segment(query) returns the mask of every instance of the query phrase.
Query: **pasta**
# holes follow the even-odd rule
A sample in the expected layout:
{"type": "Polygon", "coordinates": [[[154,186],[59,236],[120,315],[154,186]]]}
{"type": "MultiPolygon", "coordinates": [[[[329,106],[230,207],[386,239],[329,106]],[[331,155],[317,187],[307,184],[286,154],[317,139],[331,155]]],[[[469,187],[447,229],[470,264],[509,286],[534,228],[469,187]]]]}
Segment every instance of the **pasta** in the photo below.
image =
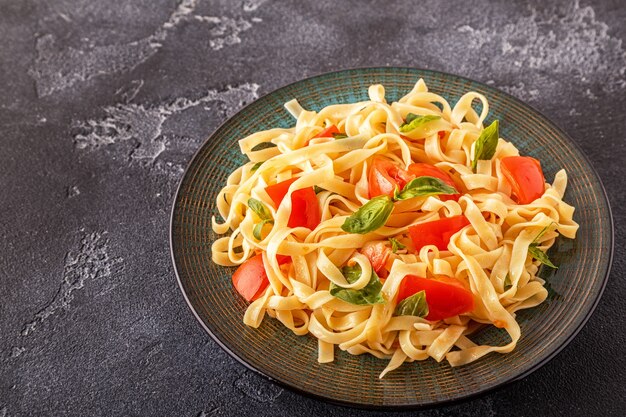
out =
{"type": "Polygon", "coordinates": [[[387,103],[383,85],[369,86],[369,101],[328,106],[316,112],[303,109],[295,99],[284,105],[296,120],[294,128],[259,131],[239,141],[239,147],[251,161],[233,171],[215,201],[223,221],[212,218],[213,232],[226,235],[213,241],[212,260],[222,266],[240,266],[233,278],[236,289],[251,301],[243,318],[245,325],[257,328],[267,314],[298,335],[312,334],[318,340],[319,362],[333,362],[336,347],[355,355],[367,353],[390,361],[380,377],[407,362],[432,358],[459,367],[492,352],[511,353],[521,335],[514,313],[540,304],[548,297],[543,281],[537,274],[541,263],[553,266],[545,254],[559,235],[574,239],[579,225],[573,220],[574,208],[563,201],[568,176],[563,169],[556,174],[552,185],[545,183],[538,161],[521,156],[514,145],[499,137],[497,122],[482,128],[489,111],[487,98],[476,92],[465,93],[452,108],[444,98],[429,91],[421,78],[410,92],[397,102],[387,103]],[[507,331],[511,342],[501,346],[476,345],[470,335],[483,325],[493,325],[507,331]],[[475,100],[481,103],[480,115],[473,107],[475,100]],[[252,271],[252,259],[258,259],[256,272],[252,271]]]}

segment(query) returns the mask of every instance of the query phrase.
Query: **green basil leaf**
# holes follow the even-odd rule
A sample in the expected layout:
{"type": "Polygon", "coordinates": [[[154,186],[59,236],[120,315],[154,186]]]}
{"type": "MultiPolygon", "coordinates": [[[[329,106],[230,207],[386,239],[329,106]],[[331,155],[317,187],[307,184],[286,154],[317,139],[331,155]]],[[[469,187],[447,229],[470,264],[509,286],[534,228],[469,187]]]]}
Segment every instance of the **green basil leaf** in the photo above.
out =
{"type": "Polygon", "coordinates": [[[478,160],[491,160],[495,154],[498,143],[499,135],[499,123],[496,119],[491,125],[484,129],[475,143],[474,152],[474,158],[471,165],[473,171],[475,172],[478,160]]]}
{"type": "Polygon", "coordinates": [[[319,194],[321,192],[326,191],[325,189],[316,185],[314,185],[314,190],[315,194],[319,194]]]}
{"type": "Polygon", "coordinates": [[[347,265],[341,268],[342,273],[348,282],[349,284],[353,284],[355,282],[360,278],[361,274],[361,268],[359,264],[354,264],[356,265],[350,266],[347,265]]]}
{"type": "Polygon", "coordinates": [[[558,267],[553,264],[549,259],[546,253],[541,250],[537,247],[537,244],[531,244],[529,247],[528,251],[532,257],[538,260],[543,264],[551,268],[557,269],[558,267]]]}
{"type": "Polygon", "coordinates": [[[545,234],[552,225],[555,222],[553,222],[548,225],[544,227],[534,239],[532,243],[530,244],[535,244],[539,243],[540,238],[545,234]]]}
{"type": "Polygon", "coordinates": [[[332,136],[336,139],[343,139],[348,137],[349,136],[343,133],[333,133],[332,136]]]}
{"type": "Polygon", "coordinates": [[[249,198],[248,203],[248,207],[257,214],[258,217],[262,220],[272,220],[271,214],[267,207],[260,201],[253,198],[249,198]]]}
{"type": "Polygon", "coordinates": [[[458,191],[438,178],[427,176],[423,176],[414,179],[407,183],[401,192],[395,191],[394,200],[404,200],[421,196],[427,196],[444,194],[449,195],[458,193],[458,191]]]}
{"type": "Polygon", "coordinates": [[[417,118],[419,116],[413,113],[408,113],[405,120],[406,124],[410,124],[411,122],[417,118]]]}
{"type": "Polygon", "coordinates": [[[510,274],[508,272],[504,280],[503,287],[504,285],[504,290],[506,291],[512,287],[512,283],[510,278],[510,274]]]}
{"type": "Polygon", "coordinates": [[[397,306],[395,310],[394,315],[399,316],[415,316],[424,318],[429,314],[429,310],[426,298],[425,290],[423,290],[410,296],[401,301],[397,306]]]}
{"type": "Polygon", "coordinates": [[[405,245],[401,243],[396,239],[392,237],[388,239],[389,240],[392,246],[392,251],[393,253],[397,253],[398,250],[405,249],[406,247],[405,245]]]}
{"type": "MultiPolygon", "coordinates": [[[[385,301],[381,294],[382,284],[373,269],[370,280],[366,286],[359,290],[349,289],[344,288],[331,283],[330,290],[330,294],[335,297],[352,304],[359,305],[369,305],[385,303],[385,301]]],[[[346,266],[342,268],[342,272],[349,283],[353,283],[357,281],[361,275],[361,267],[357,264],[351,267],[346,266]]]]}
{"type": "Polygon", "coordinates": [[[393,203],[389,196],[383,195],[371,199],[345,220],[344,224],[341,226],[342,230],[350,233],[365,234],[377,229],[385,224],[393,209],[393,203]]]}
{"type": "Polygon", "coordinates": [[[251,167],[250,172],[254,172],[265,162],[263,161],[259,162],[258,162],[251,167]]]}
{"type": "Polygon", "coordinates": [[[419,116],[412,113],[409,113],[406,118],[406,122],[400,126],[400,132],[404,133],[409,132],[427,123],[437,120],[441,118],[440,116],[430,115],[419,116]]]}
{"type": "Polygon", "coordinates": [[[278,146],[277,145],[271,142],[261,142],[253,147],[251,150],[253,152],[262,150],[274,147],[278,146]]]}
{"type": "Polygon", "coordinates": [[[261,222],[256,224],[253,230],[253,235],[258,241],[262,240],[262,230],[263,226],[267,223],[273,224],[273,220],[271,219],[263,219],[261,222]]]}

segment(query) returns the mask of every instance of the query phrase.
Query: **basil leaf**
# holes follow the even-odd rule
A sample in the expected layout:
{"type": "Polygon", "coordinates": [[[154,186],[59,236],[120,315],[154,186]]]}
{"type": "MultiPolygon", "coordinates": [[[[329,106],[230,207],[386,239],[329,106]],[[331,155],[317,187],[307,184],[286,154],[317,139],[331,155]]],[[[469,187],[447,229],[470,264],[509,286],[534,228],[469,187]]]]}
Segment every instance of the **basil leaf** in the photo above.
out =
{"type": "Polygon", "coordinates": [[[316,185],[314,185],[314,190],[315,194],[319,194],[321,192],[326,191],[325,189],[316,185]]]}
{"type": "Polygon", "coordinates": [[[499,123],[496,119],[491,125],[484,129],[475,143],[474,152],[474,159],[471,165],[473,171],[475,172],[478,160],[491,160],[495,154],[498,143],[499,135],[499,123]]]}
{"type": "Polygon", "coordinates": [[[256,213],[258,217],[262,220],[273,220],[270,212],[264,204],[260,201],[253,198],[249,198],[248,202],[248,206],[252,211],[256,213]]]}
{"type": "Polygon", "coordinates": [[[356,265],[350,266],[347,265],[342,268],[342,273],[348,282],[349,284],[353,284],[355,282],[360,278],[361,274],[361,268],[358,264],[354,264],[356,265]]]}
{"type": "Polygon", "coordinates": [[[407,124],[409,124],[419,116],[413,113],[408,113],[405,120],[407,124]]]}
{"type": "Polygon", "coordinates": [[[425,290],[423,290],[410,296],[401,301],[397,306],[394,315],[399,316],[415,316],[424,318],[429,314],[429,310],[426,298],[425,290]]]}
{"type": "Polygon", "coordinates": [[[398,250],[405,249],[406,247],[405,245],[401,243],[396,239],[392,237],[393,238],[389,238],[389,240],[392,246],[392,251],[393,253],[397,253],[398,250]]]}
{"type": "Polygon", "coordinates": [[[256,224],[253,230],[253,235],[258,241],[262,240],[262,230],[263,226],[267,223],[273,224],[274,223],[272,219],[263,219],[261,222],[256,224]]]}
{"type": "Polygon", "coordinates": [[[256,162],[258,163],[254,164],[250,170],[250,172],[254,172],[265,162],[263,161],[259,162],[256,162]]]}
{"type": "MultiPolygon", "coordinates": [[[[366,286],[359,290],[349,289],[344,288],[331,283],[330,290],[330,294],[335,297],[352,304],[359,305],[369,305],[385,303],[385,301],[381,294],[382,284],[374,271],[372,269],[372,274],[369,282],[366,286]]],[[[355,266],[346,266],[342,268],[342,272],[348,282],[352,284],[358,280],[362,272],[360,267],[357,263],[355,266]]]]}
{"type": "Polygon", "coordinates": [[[343,139],[348,137],[349,136],[343,133],[333,133],[332,136],[336,139],[343,139]]]}
{"type": "Polygon", "coordinates": [[[543,264],[551,268],[558,269],[558,267],[553,264],[549,259],[546,253],[541,250],[537,247],[537,244],[531,244],[529,247],[528,251],[532,257],[538,260],[543,264]]]}
{"type": "Polygon", "coordinates": [[[555,222],[553,222],[548,225],[544,227],[534,239],[532,243],[530,244],[535,244],[539,242],[539,240],[548,230],[554,223],[555,222]]]}
{"type": "Polygon", "coordinates": [[[504,290],[506,291],[512,287],[512,283],[510,278],[510,274],[508,272],[504,280],[503,287],[504,285],[504,290]]]}
{"type": "Polygon", "coordinates": [[[394,200],[404,200],[421,196],[427,196],[444,194],[449,195],[458,193],[458,191],[438,178],[427,176],[423,176],[414,179],[407,183],[401,192],[395,191],[394,200]]]}
{"type": "Polygon", "coordinates": [[[341,226],[342,230],[350,233],[365,234],[377,229],[385,224],[393,209],[393,203],[388,195],[383,195],[371,199],[345,220],[344,224],[341,226]]]}
{"type": "Polygon", "coordinates": [[[440,116],[430,115],[419,116],[412,113],[409,113],[406,118],[406,122],[400,126],[400,132],[404,133],[409,132],[427,123],[437,120],[441,118],[440,116]]]}
{"type": "Polygon", "coordinates": [[[253,152],[262,150],[274,147],[278,146],[277,145],[271,142],[261,142],[253,147],[251,150],[253,152]]]}

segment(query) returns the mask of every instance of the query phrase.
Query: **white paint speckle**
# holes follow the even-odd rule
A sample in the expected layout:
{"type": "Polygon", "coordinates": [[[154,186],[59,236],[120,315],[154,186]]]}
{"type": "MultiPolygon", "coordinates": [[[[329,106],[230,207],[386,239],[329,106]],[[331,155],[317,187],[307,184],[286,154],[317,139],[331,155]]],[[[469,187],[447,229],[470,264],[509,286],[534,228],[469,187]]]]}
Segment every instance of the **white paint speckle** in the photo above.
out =
{"type": "Polygon", "coordinates": [[[72,198],[78,196],[80,193],[78,186],[74,185],[67,187],[66,194],[67,198],[72,198]]]}
{"type": "Polygon", "coordinates": [[[585,97],[586,97],[592,100],[596,100],[599,98],[593,93],[590,88],[587,88],[584,92],[585,97]]]}
{"type": "Polygon", "coordinates": [[[210,30],[209,46],[214,50],[219,50],[226,46],[241,43],[241,39],[238,35],[252,27],[251,21],[241,18],[234,19],[229,17],[201,16],[196,15],[194,19],[214,25],[210,30]]]}
{"type": "Polygon", "coordinates": [[[74,142],[76,149],[90,151],[118,143],[131,140],[135,141],[135,145],[129,156],[130,159],[153,163],[167,147],[169,142],[162,134],[163,125],[170,116],[209,102],[222,102],[226,110],[226,116],[231,115],[245,104],[257,98],[258,85],[246,83],[236,87],[227,87],[224,91],[209,90],[201,97],[193,99],[182,97],[164,105],[147,107],[139,104],[126,103],[105,107],[104,111],[106,116],[102,119],[76,122],[74,127],[82,131],[74,136],[74,142]]]}
{"type": "Polygon", "coordinates": [[[26,349],[23,347],[12,347],[11,356],[11,358],[16,358],[20,356],[26,349]]]}
{"type": "Polygon", "coordinates": [[[563,92],[574,92],[592,99],[599,91],[616,94],[626,88],[626,54],[620,39],[612,36],[606,23],[598,19],[592,6],[581,6],[578,1],[556,5],[547,2],[541,9],[529,6],[525,14],[513,16],[504,24],[486,14],[481,18],[460,20],[457,26],[447,31],[432,31],[428,42],[424,44],[411,40],[411,32],[415,30],[415,25],[409,25],[401,30],[398,36],[408,40],[404,46],[407,54],[415,50],[418,44],[428,56],[441,56],[445,50],[444,57],[454,57],[440,61],[442,69],[474,78],[493,80],[490,84],[502,89],[523,100],[536,101],[540,96],[545,99],[559,101],[563,92]]]}
{"type": "MultiPolygon", "coordinates": [[[[241,43],[240,33],[252,28],[252,21],[239,17],[234,18],[228,17],[198,16],[194,14],[198,0],[181,0],[176,8],[165,21],[150,35],[145,38],[127,43],[107,45],[95,45],[89,38],[82,39],[83,45],[79,48],[72,47],[62,48],[54,34],[44,34],[36,40],[37,57],[33,66],[29,71],[29,75],[34,79],[38,96],[43,97],[98,76],[130,71],[158,52],[172,31],[183,22],[191,20],[207,23],[212,25],[209,31],[209,45],[214,50],[219,50],[225,46],[241,43]]],[[[141,85],[134,90],[130,90],[126,102],[130,102],[141,87],[141,85]]]]}
{"type": "Polygon", "coordinates": [[[130,103],[137,95],[143,86],[144,84],[144,80],[132,80],[131,82],[117,90],[114,95],[121,98],[124,103],[130,103]]]}
{"type": "Polygon", "coordinates": [[[56,38],[50,33],[37,39],[36,46],[38,55],[34,67],[29,70],[29,74],[35,79],[38,97],[43,97],[99,75],[131,70],[154,54],[160,45],[153,42],[151,38],[142,39],[137,41],[119,45],[94,46],[88,49],[77,49],[70,47],[61,51],[56,44],[56,38]]]}
{"type": "Polygon", "coordinates": [[[182,0],[179,4],[174,12],[170,16],[168,20],[162,25],[162,29],[153,36],[158,37],[162,37],[163,41],[167,35],[164,30],[173,28],[186,18],[188,16],[193,13],[197,5],[197,0],[182,0]]]}
{"type": "Polygon", "coordinates": [[[95,46],[87,39],[83,39],[86,48],[76,48],[58,49],[56,38],[51,34],[46,34],[36,40],[36,47],[38,55],[34,65],[28,73],[35,79],[38,97],[42,97],[67,88],[78,82],[84,81],[100,75],[129,71],[148,59],[160,49],[170,30],[181,22],[195,10],[197,0],[182,0],[172,14],[154,33],[147,37],[130,43],[99,46],[95,46]]]}
{"type": "Polygon", "coordinates": [[[499,86],[500,89],[524,101],[533,101],[539,98],[540,94],[539,90],[527,88],[523,82],[520,82],[515,85],[503,85],[499,86]]]}
{"type": "Polygon", "coordinates": [[[92,232],[83,235],[77,248],[67,252],[65,258],[61,284],[53,299],[35,314],[32,320],[24,325],[21,335],[26,336],[40,324],[61,309],[69,309],[71,303],[74,298],[74,291],[82,289],[87,281],[109,277],[112,273],[114,266],[123,260],[119,258],[112,258],[109,254],[108,241],[105,237],[106,233],[92,232]]]}
{"type": "Polygon", "coordinates": [[[245,12],[249,12],[257,10],[260,6],[267,2],[269,0],[245,0],[243,3],[243,9],[245,12]]]}

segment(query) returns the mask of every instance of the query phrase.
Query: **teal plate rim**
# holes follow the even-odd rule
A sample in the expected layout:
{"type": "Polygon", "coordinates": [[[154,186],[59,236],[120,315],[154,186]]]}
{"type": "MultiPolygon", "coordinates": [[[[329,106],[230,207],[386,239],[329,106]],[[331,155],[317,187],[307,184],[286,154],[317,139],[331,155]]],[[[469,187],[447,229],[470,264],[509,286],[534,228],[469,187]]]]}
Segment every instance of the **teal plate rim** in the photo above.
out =
{"type": "Polygon", "coordinates": [[[453,404],[483,395],[526,377],[550,361],[564,349],[576,336],[585,325],[593,313],[601,298],[609,278],[614,256],[615,229],[613,216],[606,190],[596,170],[579,145],[562,129],[542,112],[532,106],[497,88],[463,76],[435,70],[413,67],[390,66],[386,67],[359,67],[316,74],[287,84],[259,97],[243,107],[236,113],[228,118],[213,131],[196,151],[184,171],[173,199],[170,218],[169,242],[171,259],[179,288],[188,307],[207,334],[236,361],[269,381],[299,394],[336,405],[371,410],[390,411],[415,410],[453,404]],[[609,229],[608,239],[608,258],[604,271],[597,274],[602,276],[597,294],[578,324],[560,344],[556,346],[540,360],[523,372],[471,393],[426,403],[415,403],[383,405],[351,401],[345,401],[313,393],[277,377],[267,374],[251,364],[229,347],[216,332],[211,330],[197,312],[184,287],[176,260],[174,232],[176,211],[182,187],[189,172],[206,146],[210,145],[214,136],[229,122],[257,102],[270,96],[278,94],[300,83],[326,77],[352,74],[362,71],[410,71],[453,78],[480,86],[485,89],[496,91],[499,95],[524,107],[540,116],[572,146],[573,146],[597,182],[600,192],[600,199],[605,203],[609,229]]]}

